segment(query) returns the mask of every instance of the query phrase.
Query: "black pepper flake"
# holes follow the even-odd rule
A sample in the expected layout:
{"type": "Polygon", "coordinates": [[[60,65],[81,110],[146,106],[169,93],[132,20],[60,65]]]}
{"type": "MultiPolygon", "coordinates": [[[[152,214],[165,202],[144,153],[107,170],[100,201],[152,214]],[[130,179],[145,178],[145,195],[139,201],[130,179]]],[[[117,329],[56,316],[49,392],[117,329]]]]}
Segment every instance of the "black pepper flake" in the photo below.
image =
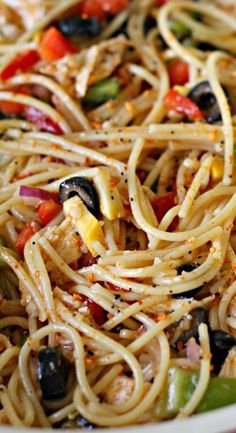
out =
{"type": "Polygon", "coordinates": [[[35,245],[37,243],[34,241],[33,240],[32,245],[35,245]]]}
{"type": "Polygon", "coordinates": [[[115,200],[114,196],[112,194],[111,199],[111,200],[115,200]]]}
{"type": "Polygon", "coordinates": [[[126,178],[124,182],[127,184],[128,182],[128,180],[126,178]]]}
{"type": "Polygon", "coordinates": [[[134,198],[131,197],[130,200],[132,203],[134,200],[134,198]]]}
{"type": "Polygon", "coordinates": [[[175,133],[172,129],[170,132],[172,135],[175,134],[175,133]]]}
{"type": "Polygon", "coordinates": [[[93,355],[94,357],[94,352],[90,350],[89,351],[88,349],[87,354],[92,357],[93,355]]]}
{"type": "Polygon", "coordinates": [[[117,294],[114,296],[115,300],[119,300],[121,296],[122,295],[117,294]]]}

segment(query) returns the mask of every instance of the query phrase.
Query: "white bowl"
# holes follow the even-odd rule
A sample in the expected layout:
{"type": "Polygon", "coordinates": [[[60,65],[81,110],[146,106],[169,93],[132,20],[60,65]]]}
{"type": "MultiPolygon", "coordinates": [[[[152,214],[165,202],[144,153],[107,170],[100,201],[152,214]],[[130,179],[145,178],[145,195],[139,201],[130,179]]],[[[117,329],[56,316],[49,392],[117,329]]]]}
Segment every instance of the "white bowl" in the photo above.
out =
{"type": "MultiPolygon", "coordinates": [[[[183,420],[178,420],[140,426],[124,427],[108,429],[94,429],[95,433],[118,433],[118,432],[125,433],[236,433],[236,405],[232,405],[230,406],[203,414],[193,416],[183,420]]],[[[28,433],[52,433],[51,429],[28,428],[20,429],[21,432],[25,431],[28,433]]],[[[6,426],[2,426],[0,429],[0,433],[18,433],[20,428],[16,428],[6,426]]],[[[77,429],[72,431],[79,433],[80,432],[86,432],[86,430],[77,429]]],[[[60,430],[53,430],[56,432],[60,430]]],[[[71,430],[67,430],[68,433],[71,430]]]]}

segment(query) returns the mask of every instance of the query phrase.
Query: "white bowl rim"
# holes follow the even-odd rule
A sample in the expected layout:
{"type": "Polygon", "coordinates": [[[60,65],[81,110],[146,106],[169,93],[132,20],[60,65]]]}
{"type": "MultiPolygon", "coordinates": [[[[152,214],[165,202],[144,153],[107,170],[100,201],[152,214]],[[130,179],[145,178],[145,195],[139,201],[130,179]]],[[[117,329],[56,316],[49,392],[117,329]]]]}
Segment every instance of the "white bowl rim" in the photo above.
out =
{"type": "MultiPolygon", "coordinates": [[[[199,415],[195,415],[186,419],[181,419],[152,424],[147,424],[139,426],[135,426],[103,429],[97,428],[93,431],[96,433],[116,433],[120,432],[125,433],[182,433],[236,433],[236,404],[223,408],[212,411],[199,415]]],[[[52,433],[52,429],[11,427],[11,426],[0,426],[0,433],[15,433],[20,430],[23,431],[35,433],[52,433]]],[[[71,430],[65,430],[72,432],[84,432],[87,430],[73,429],[71,430]]]]}

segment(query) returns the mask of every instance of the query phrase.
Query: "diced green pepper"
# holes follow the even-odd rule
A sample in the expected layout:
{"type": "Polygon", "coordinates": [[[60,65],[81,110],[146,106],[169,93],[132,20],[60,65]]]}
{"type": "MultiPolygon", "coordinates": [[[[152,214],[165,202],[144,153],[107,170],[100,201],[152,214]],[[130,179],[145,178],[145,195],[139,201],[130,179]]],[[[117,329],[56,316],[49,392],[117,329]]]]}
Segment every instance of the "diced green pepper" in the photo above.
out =
{"type": "Polygon", "coordinates": [[[84,98],[84,102],[87,104],[94,105],[98,105],[107,102],[107,101],[112,99],[116,99],[119,94],[120,90],[120,84],[117,78],[113,77],[111,78],[107,78],[100,81],[96,83],[88,89],[88,90],[84,98]]]}
{"type": "MultiPolygon", "coordinates": [[[[158,400],[154,410],[154,414],[157,419],[168,419],[172,418],[178,414],[181,408],[188,402],[192,395],[199,379],[199,372],[187,371],[177,367],[176,367],[169,370],[168,382],[165,387],[158,400]]],[[[232,404],[236,403],[236,379],[216,377],[210,379],[207,389],[199,405],[196,410],[196,413],[200,413],[223,407],[232,404]]]]}
{"type": "Polygon", "coordinates": [[[169,22],[169,27],[171,31],[175,34],[178,39],[182,39],[190,36],[191,35],[191,31],[185,24],[178,20],[173,18],[169,22]]]}

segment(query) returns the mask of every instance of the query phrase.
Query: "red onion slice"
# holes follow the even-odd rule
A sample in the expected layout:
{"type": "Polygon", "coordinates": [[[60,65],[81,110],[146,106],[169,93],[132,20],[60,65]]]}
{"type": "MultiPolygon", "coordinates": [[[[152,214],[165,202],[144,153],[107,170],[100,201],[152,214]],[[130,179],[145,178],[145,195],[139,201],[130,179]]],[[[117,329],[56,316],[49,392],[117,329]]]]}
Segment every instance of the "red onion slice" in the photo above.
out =
{"type": "Polygon", "coordinates": [[[55,201],[55,202],[59,202],[59,196],[58,194],[53,192],[49,192],[40,188],[36,188],[23,185],[21,185],[20,188],[20,196],[23,197],[30,197],[38,199],[43,201],[44,200],[49,200],[51,199],[55,201]]]}

